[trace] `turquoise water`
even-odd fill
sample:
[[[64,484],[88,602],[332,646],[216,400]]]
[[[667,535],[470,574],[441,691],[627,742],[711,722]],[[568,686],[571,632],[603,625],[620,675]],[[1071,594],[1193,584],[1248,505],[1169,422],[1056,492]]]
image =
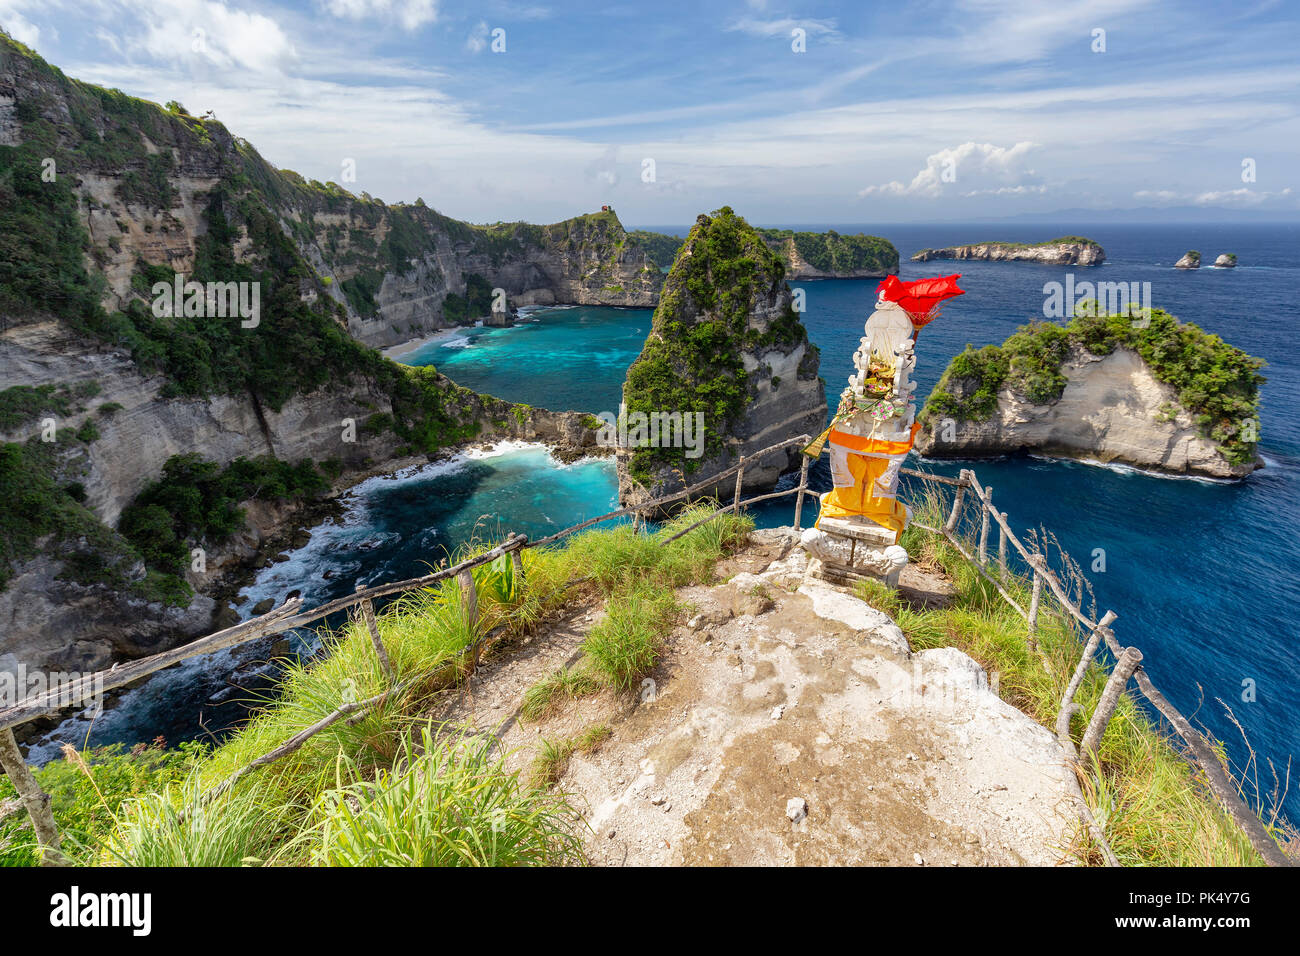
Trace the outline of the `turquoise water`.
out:
[[[1269,782],[1268,759],[1284,773],[1290,755],[1300,753],[1300,655],[1295,618],[1300,605],[1300,419],[1299,268],[1292,260],[1300,229],[1245,226],[1089,227],[1108,252],[1108,263],[1076,278],[1152,282],[1154,303],[1269,361],[1263,396],[1261,449],[1269,467],[1241,483],[1158,478],[1127,470],[1019,457],[974,465],[1018,532],[1045,526],[1085,566],[1104,551],[1105,570],[1088,574],[1100,610],[1115,609],[1118,639],[1143,649],[1147,671],[1178,707],[1227,743],[1230,756],[1241,762],[1247,752],[1218,699],[1232,706],[1261,761],[1260,780]],[[353,584],[418,575],[463,541],[516,529],[535,537],[610,510],[616,497],[616,477],[610,460],[560,467],[539,448],[517,448],[490,458],[460,458],[354,488],[343,519],[317,530],[309,545],[261,574],[242,607],[299,589],[310,606],[347,592]],[[517,402],[591,412],[617,409],[625,369],[638,353],[650,324],[650,310],[577,307],[534,311],[515,328],[461,330],[403,359],[433,365],[466,386]],[[903,279],[959,271],[966,293],[920,334],[917,378],[925,395],[952,356],[966,345],[1000,342],[1017,326],[1042,314],[1044,282],[1062,280],[1069,268],[1023,263],[909,263],[906,257],[918,248],[989,238],[1032,240],[1080,231],[1069,225],[1016,227],[1000,225],[875,227],[901,249]],[[92,742],[147,739],[160,732],[174,741],[226,726],[244,713],[227,702],[273,674],[223,657],[163,675],[99,721]],[[802,281],[807,297],[806,326],[821,350],[829,404],[834,407],[875,295],[876,280]],[[1236,252],[1243,264],[1235,270],[1174,271],[1171,264],[1188,248]],[[764,507],[756,517],[766,526],[790,522],[792,503]],[[1300,788],[1293,788],[1286,804],[1291,818],[1300,819]],[[962,463],[945,462],[925,467],[954,474]],[[812,480],[828,488],[824,466],[816,467]],[[1242,699],[1246,685],[1254,686],[1255,700]],[[229,675],[243,666],[234,692]]]
[[[523,309],[519,324],[510,328],[477,328],[458,330],[399,358],[403,363],[420,366],[433,365],[466,387],[512,401],[559,410],[616,411],[626,370],[639,353],[650,327],[652,310],[577,306],[533,311]]]

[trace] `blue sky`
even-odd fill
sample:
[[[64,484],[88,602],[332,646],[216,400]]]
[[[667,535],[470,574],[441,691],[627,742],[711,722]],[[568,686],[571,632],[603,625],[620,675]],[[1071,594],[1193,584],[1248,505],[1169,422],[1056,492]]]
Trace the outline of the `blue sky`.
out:
[[[0,0],[0,25],[71,75],[161,102],[177,98],[196,114],[209,110],[276,164],[391,201],[423,199],[450,215],[477,221],[554,221],[611,202],[628,224],[677,224],[725,203],[762,224],[986,218],[1060,209],[1182,206],[1300,215],[1300,8],[1280,2],[1199,4],[1130,0],[1031,3],[982,0],[786,5],[776,0],[599,4],[426,0]]]

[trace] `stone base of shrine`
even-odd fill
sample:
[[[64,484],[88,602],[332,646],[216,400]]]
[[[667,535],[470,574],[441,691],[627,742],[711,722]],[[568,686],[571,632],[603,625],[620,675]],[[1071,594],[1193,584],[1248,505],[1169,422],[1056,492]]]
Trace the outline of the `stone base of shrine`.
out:
[[[899,575],[908,561],[906,551],[895,544],[895,532],[864,519],[822,517],[815,528],[806,530],[801,537],[801,545],[814,561],[813,572],[828,582],[847,585],[856,580],[872,579],[883,581],[891,587],[897,587]]]

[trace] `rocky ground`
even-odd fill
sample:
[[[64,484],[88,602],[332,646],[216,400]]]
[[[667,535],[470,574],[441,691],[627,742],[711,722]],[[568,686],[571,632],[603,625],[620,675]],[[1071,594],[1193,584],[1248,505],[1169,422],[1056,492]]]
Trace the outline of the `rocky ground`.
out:
[[[557,784],[582,808],[590,829],[586,846],[592,863],[610,865],[812,864],[851,865],[1055,865],[1065,862],[1077,819],[1077,789],[1050,732],[995,695],[975,661],[952,648],[913,653],[895,622],[862,601],[813,577],[790,529],[756,532],[747,548],[719,568],[725,583],[683,589],[679,597],[690,606],[689,619],[673,632],[659,666],[636,693],[599,695],[567,703],[538,724],[521,721],[517,707],[526,688],[577,657],[582,637],[603,612],[598,606],[578,606],[561,625],[487,661],[472,684],[439,716],[498,734],[513,766],[528,767],[543,739],[562,740],[604,723],[612,733],[598,748],[571,756]],[[905,596],[918,603],[944,601],[944,583],[908,568],[902,583]]]

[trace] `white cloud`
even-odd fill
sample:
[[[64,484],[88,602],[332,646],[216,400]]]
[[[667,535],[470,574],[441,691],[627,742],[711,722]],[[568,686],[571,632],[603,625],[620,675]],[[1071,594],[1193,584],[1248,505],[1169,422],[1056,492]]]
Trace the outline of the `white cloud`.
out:
[[[336,17],[357,21],[371,19],[397,21],[406,31],[413,31],[426,24],[435,22],[438,16],[437,0],[322,0],[321,7]]]
[[[0,0],[0,27],[7,31],[15,40],[33,48],[37,46],[41,32],[39,27],[26,18],[19,12],[17,3],[12,3],[7,0]]]
[[[752,36],[767,38],[774,37],[790,37],[793,29],[802,28],[808,36],[834,37],[839,35],[838,24],[836,19],[779,18],[768,20],[761,20],[750,17],[743,17],[734,21],[727,26],[728,31],[745,33]]]
[[[276,21],[262,14],[235,8],[217,0],[144,0],[133,5],[144,26],[138,35],[127,34],[128,44],[157,60],[193,63],[197,60],[223,69],[240,68],[258,73],[279,72],[297,57],[292,43]]]
[[[926,164],[907,184],[897,181],[867,187],[859,191],[859,196],[908,196],[934,198],[944,194],[946,187],[953,186],[964,195],[1015,194],[1046,191],[1041,183],[1024,181],[1037,179],[1033,170],[1026,167],[1026,156],[1039,145],[1025,140],[1009,148],[986,143],[969,142],[942,150],[927,157]]]
[[[1181,192],[1174,190],[1139,190],[1133,194],[1135,198],[1160,204],[1187,203],[1206,206],[1231,206],[1240,208],[1278,202],[1291,196],[1293,191],[1290,187],[1277,191],[1262,191],[1242,187],[1229,190],[1190,192]]]

